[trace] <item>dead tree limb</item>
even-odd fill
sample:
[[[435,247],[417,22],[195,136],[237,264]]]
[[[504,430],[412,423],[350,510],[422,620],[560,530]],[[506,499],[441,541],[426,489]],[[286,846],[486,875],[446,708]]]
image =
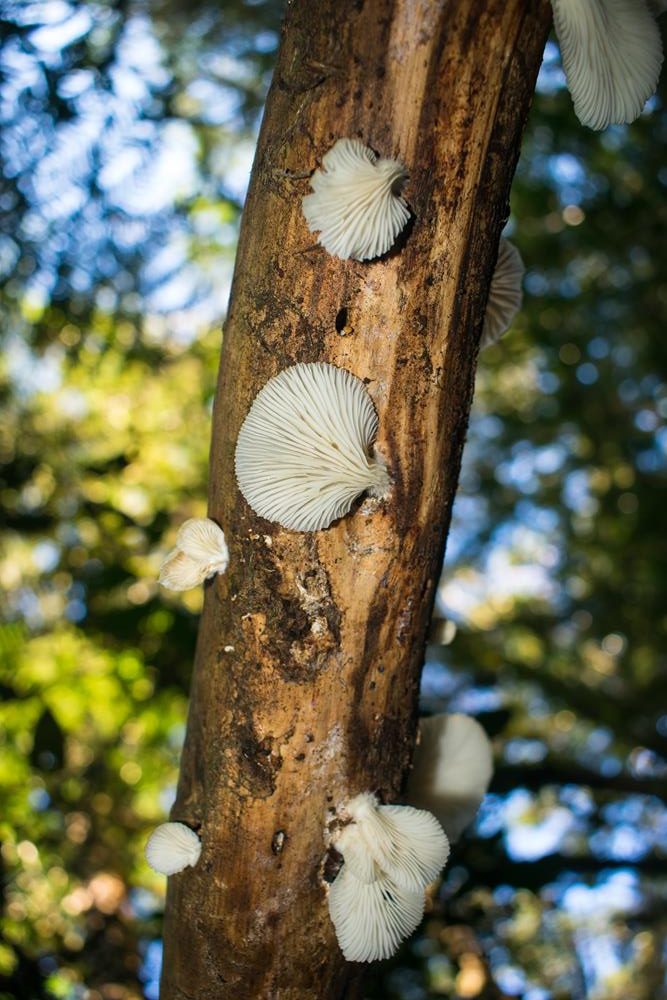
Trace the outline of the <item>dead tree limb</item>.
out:
[[[162,998],[302,1000],[345,996],[349,976],[330,925],[320,873],[326,808],[362,790],[379,790],[389,800],[397,799],[411,758],[424,642],[442,559],[468,418],[483,313],[522,133],[550,20],[547,0],[293,0],[288,6],[280,53],[262,127],[242,228],[213,420],[209,513],[224,527],[232,551],[229,571],[206,588],[177,801],[171,815],[200,829],[204,847],[199,865],[171,879],[168,896]],[[337,363],[366,381],[380,416],[378,448],[390,466],[394,486],[388,501],[369,500],[330,529],[313,534],[289,533],[254,516],[236,489],[233,458],[237,433],[253,398],[269,377],[296,361]],[[358,136],[382,155],[400,157],[410,172],[405,193],[415,217],[409,233],[386,258],[369,263],[336,260],[315,244],[300,211],[309,173],[336,138]]]

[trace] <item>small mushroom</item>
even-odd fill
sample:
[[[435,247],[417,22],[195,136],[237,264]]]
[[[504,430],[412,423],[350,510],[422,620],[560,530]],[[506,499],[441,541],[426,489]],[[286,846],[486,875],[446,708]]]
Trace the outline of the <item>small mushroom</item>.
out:
[[[413,933],[421,921],[424,909],[425,897],[423,888],[416,891],[407,890],[398,885],[389,877],[379,872],[375,881],[367,882],[358,880],[346,863],[328,888],[328,908],[340,948],[348,961],[367,962],[389,958],[395,953],[401,942]]]
[[[656,21],[646,0],[552,0],[555,30],[560,44],[562,61],[575,112],[581,123],[597,131],[611,124],[630,123],[638,117],[647,101],[655,92],[662,63],[662,48],[660,34]]]
[[[506,239],[500,239],[497,261],[490,287],[480,345],[481,348],[497,342],[510,326],[522,303],[522,284],[525,268],[519,252],[515,246]]]
[[[420,891],[437,877],[446,862],[449,852],[449,845],[446,835],[435,817],[426,811],[403,805],[380,805],[374,794],[362,793],[348,802],[339,813],[341,820],[349,820],[332,839],[332,844],[345,860],[346,865],[360,882],[368,882],[375,879],[377,869],[390,878],[395,884],[408,891]]]
[[[429,810],[438,819],[450,841],[455,841],[474,818],[487,790],[493,771],[493,760],[491,744],[482,726],[473,718],[460,714],[442,714],[421,719],[419,725],[419,738],[406,794],[407,801],[421,809]]]
[[[228,566],[229,554],[223,530],[210,518],[187,519],[180,528],[176,538],[175,548],[167,555],[161,567],[158,580],[161,585],[168,589],[182,591],[198,586],[205,580],[219,573],[224,573]]]
[[[408,207],[400,192],[407,175],[404,166],[397,160],[377,157],[375,153],[358,139],[342,138],[323,156],[321,168],[315,171],[311,179],[312,193],[303,198],[303,210],[310,232],[320,232],[319,241],[330,254],[342,259],[368,260],[381,256],[391,248],[410,216]]]
[[[201,851],[201,842],[196,833],[183,823],[179,822],[167,822],[158,826],[149,837],[145,849],[145,854],[148,864],[154,871],[168,876],[179,872],[189,866],[194,866],[198,862]]]
[[[262,517],[295,531],[314,531],[322,529],[349,512],[355,499],[364,491],[376,497],[385,495],[389,486],[388,473],[383,462],[370,454],[378,426],[378,418],[371,398],[364,384],[349,372],[324,362],[291,366],[267,382],[255,399],[238,435],[235,463],[239,489],[252,509]]]

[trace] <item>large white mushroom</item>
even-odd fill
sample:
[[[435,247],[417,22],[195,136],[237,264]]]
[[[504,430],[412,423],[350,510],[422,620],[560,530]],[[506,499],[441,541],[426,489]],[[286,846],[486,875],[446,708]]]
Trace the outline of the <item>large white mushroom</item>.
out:
[[[441,714],[421,719],[419,725],[419,738],[415,752],[412,770],[407,788],[406,798],[413,805],[432,812],[444,829],[450,841],[455,841],[474,818],[488,788],[493,772],[493,760],[491,744],[482,726],[473,718],[460,714]]]
[[[381,256],[391,248],[400,232],[409,220],[410,212],[400,192],[406,177],[406,170],[398,160],[380,158],[358,139],[341,138],[323,157],[321,168],[315,171],[311,179],[312,193],[303,198],[303,212],[311,232],[320,232],[319,241],[331,255],[344,259],[367,260]]]
[[[166,588],[177,591],[187,590],[200,585],[205,580],[219,573],[224,573],[228,566],[229,554],[223,530],[210,518],[187,519],[178,531],[174,548],[168,554],[161,567],[158,579],[160,584]]]
[[[638,117],[647,101],[655,92],[662,63],[662,47],[659,29],[647,0],[551,0],[556,32],[560,45],[563,66],[576,113],[581,123],[595,130],[603,129],[610,124],[630,123]]]
[[[268,381],[256,397],[238,435],[235,460],[239,490],[256,513],[289,529],[300,531],[314,531],[322,529],[349,512],[356,498],[363,492],[382,497],[390,486],[384,462],[370,454],[378,426],[378,418],[371,398],[363,382],[347,371],[325,363],[294,365]]]

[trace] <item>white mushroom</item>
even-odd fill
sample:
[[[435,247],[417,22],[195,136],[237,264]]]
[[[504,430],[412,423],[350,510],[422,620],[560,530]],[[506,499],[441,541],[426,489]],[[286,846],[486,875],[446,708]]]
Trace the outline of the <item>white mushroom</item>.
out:
[[[145,856],[150,867],[157,872],[169,876],[181,871],[186,867],[196,865],[201,853],[201,843],[196,833],[183,823],[177,822],[167,822],[158,826],[149,837],[145,849]]]
[[[435,817],[428,812],[403,805],[380,805],[375,796],[369,793],[362,793],[346,803],[339,814],[342,819],[352,820],[333,836],[331,842],[344,859],[346,866],[358,880],[367,883],[375,878],[378,870],[408,892],[422,889],[437,877],[446,862],[449,852],[449,845],[446,835]]]
[[[400,192],[406,176],[405,168],[398,160],[378,158],[374,152],[357,139],[342,138],[323,157],[321,169],[315,171],[311,179],[312,193],[303,198],[303,212],[311,232],[320,232],[319,241],[331,255],[344,259],[367,260],[381,256],[391,248],[400,232],[409,220],[410,212]]]
[[[655,92],[662,62],[662,46],[658,26],[646,0],[552,0],[555,29],[560,45],[563,66],[576,113],[581,123],[595,130],[603,129],[610,124],[630,123],[638,117],[648,99]]]
[[[363,882],[358,880],[346,863],[328,889],[328,905],[331,918],[341,950],[348,961],[367,962],[384,959],[393,955],[402,941],[411,935],[420,923],[424,910],[425,896],[423,888],[416,891],[407,890],[398,885],[387,876],[379,872],[375,881]]]
[[[408,801],[421,809],[428,809],[439,821],[451,842],[458,839],[462,831],[473,819],[484,797],[493,773],[493,761],[491,744],[482,726],[474,719],[460,714],[443,714],[421,719],[419,725],[419,741],[416,748],[412,772],[408,783],[406,797]]]
[[[435,818],[428,813],[408,806],[381,806],[374,795],[363,792],[338,809],[338,818],[344,824],[330,836],[330,843],[343,856],[344,864],[328,892],[329,911],[343,953],[349,961],[371,961],[391,956],[401,942],[417,928],[423,914],[425,898],[425,886],[436,877],[447,860],[450,844]]]
[[[382,497],[388,490],[389,480],[385,464],[369,453],[379,425],[375,407],[362,381],[346,371],[325,363],[294,365],[268,381],[255,398],[238,436],[235,461],[239,489],[253,510],[262,517],[296,531],[313,531],[322,529],[349,512],[355,499],[363,492]]]
[[[188,590],[199,585],[205,580],[219,573],[224,573],[228,565],[229,555],[223,530],[209,518],[187,519],[180,528],[176,538],[175,548],[170,551],[160,568],[159,583],[166,588],[178,591]]]
[[[481,348],[497,342],[508,329],[522,304],[522,284],[525,268],[519,252],[515,246],[506,239],[500,238],[497,260],[490,287],[480,345]]]

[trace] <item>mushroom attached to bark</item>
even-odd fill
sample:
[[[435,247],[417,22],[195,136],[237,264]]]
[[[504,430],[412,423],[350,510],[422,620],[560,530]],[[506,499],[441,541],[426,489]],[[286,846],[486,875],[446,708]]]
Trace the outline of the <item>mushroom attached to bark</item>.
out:
[[[201,842],[196,833],[183,823],[177,822],[167,822],[158,826],[149,837],[145,849],[145,856],[150,867],[157,872],[168,876],[179,872],[187,867],[196,865],[201,853]]]
[[[437,820],[428,813],[408,806],[380,805],[376,797],[369,793],[362,793],[345,804],[337,813],[342,826],[330,836],[330,843],[345,861],[329,889],[328,902],[330,914],[342,952],[349,961],[371,961],[386,958],[393,954],[401,941],[415,930],[423,914],[426,885],[438,876],[448,857],[449,843]]]
[[[433,813],[444,829],[450,841],[455,841],[474,818],[487,790],[494,769],[491,744],[482,726],[473,718],[460,714],[442,714],[421,719],[419,725],[419,739],[415,752],[413,767],[407,787],[406,798],[412,804]]]
[[[262,517],[296,531],[313,531],[325,528],[349,512],[356,498],[364,491],[377,498],[385,495],[390,485],[385,464],[370,453],[378,426],[377,412],[363,382],[347,371],[325,363],[293,365],[268,381],[255,398],[239,432],[236,449],[235,464],[239,489],[252,509]]]
[[[500,241],[497,260],[490,287],[480,345],[482,348],[497,342],[508,329],[522,304],[522,284],[525,268],[519,252],[515,246],[502,237]]]
[[[303,198],[303,212],[311,232],[320,232],[319,241],[330,254],[342,259],[368,260],[381,256],[391,248],[399,234],[409,220],[410,212],[400,192],[406,177],[405,167],[397,160],[377,157],[375,153],[358,139],[342,138],[323,157],[321,168],[315,171],[311,179],[312,193]]]
[[[581,123],[595,130],[603,129],[610,124],[630,123],[638,117],[647,101],[655,92],[662,62],[662,49],[660,33],[656,21],[646,0],[552,0],[555,30],[560,44],[562,61],[575,112]]]
[[[229,554],[223,530],[210,518],[187,519],[182,525],[177,535],[175,546],[166,557],[160,569],[159,583],[166,588],[178,591],[188,590],[199,585],[205,580],[219,573],[224,573],[228,566]]]

